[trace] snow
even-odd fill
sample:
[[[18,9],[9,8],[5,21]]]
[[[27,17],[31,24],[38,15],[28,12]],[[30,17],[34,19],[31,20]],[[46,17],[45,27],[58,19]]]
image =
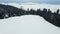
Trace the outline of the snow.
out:
[[[42,17],[34,15],[25,15],[23,16],[13,17],[6,19],[4,19],[0,20],[0,34],[60,34],[60,28],[57,27],[51,24],[42,18]]]
[[[58,8],[59,9],[60,9],[60,5],[55,5],[43,3],[39,3],[41,4],[37,3],[28,2],[24,3],[20,3],[22,4],[18,3],[2,3],[2,4],[14,6],[18,8],[22,8],[21,7],[26,10],[29,8],[30,9],[35,9],[35,10],[39,9],[43,10],[43,8],[49,9],[53,12],[56,12]]]
[[[9,19],[4,19],[0,20],[0,34],[60,34],[60,28],[57,27],[48,22],[41,17],[40,16],[32,15],[26,15],[22,16],[14,17],[7,18]],[[2,4],[14,6],[18,8],[22,8],[21,7],[26,10],[29,8],[30,9],[35,9],[35,10],[40,8],[42,10],[44,8],[50,9],[54,12],[58,9],[60,9],[60,5],[54,5],[48,4],[44,4],[30,3],[24,3],[20,4],[16,3],[2,3]]]

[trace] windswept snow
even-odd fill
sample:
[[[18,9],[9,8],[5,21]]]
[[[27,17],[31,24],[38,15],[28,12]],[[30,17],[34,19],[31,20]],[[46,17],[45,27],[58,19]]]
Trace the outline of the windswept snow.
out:
[[[29,2],[25,3],[20,3],[22,4],[16,3],[2,3],[2,4],[14,6],[18,8],[22,8],[26,10],[29,8],[30,9],[35,9],[35,10],[39,9],[43,10],[43,8],[50,9],[51,9],[52,12],[56,12],[58,8],[59,9],[60,9],[60,5],[55,5],[49,4],[39,3],[41,4],[36,3]]]
[[[42,17],[34,15],[26,15],[24,16],[18,17],[14,17],[6,19],[0,20],[0,34],[60,34],[60,28],[57,27],[51,24],[42,18]]]

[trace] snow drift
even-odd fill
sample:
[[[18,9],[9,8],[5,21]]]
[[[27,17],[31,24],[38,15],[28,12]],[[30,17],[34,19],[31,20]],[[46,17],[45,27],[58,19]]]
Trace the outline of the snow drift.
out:
[[[60,34],[60,28],[58,28],[46,21],[41,17],[40,16],[32,15],[26,15],[24,16],[18,17],[14,17],[6,19],[0,20],[0,34]]]

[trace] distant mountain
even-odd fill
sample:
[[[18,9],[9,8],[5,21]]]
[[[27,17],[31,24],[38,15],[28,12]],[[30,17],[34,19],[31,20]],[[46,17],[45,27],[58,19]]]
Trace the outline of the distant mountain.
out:
[[[16,3],[1,3],[4,4],[14,6],[18,8],[22,8],[26,10],[29,8],[30,9],[36,9],[34,10],[39,9],[43,10],[43,8],[49,9],[53,11],[51,12],[54,12],[58,9],[60,9],[60,5],[55,5],[43,3],[40,4],[38,3],[27,2],[25,3],[20,3],[22,4]]]

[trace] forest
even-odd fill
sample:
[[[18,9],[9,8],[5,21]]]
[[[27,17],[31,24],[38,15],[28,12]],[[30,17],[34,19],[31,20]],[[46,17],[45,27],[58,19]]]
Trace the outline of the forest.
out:
[[[32,9],[28,10],[30,9],[25,10],[21,8],[17,8],[9,5],[6,5],[0,4],[0,21],[2,19],[6,19],[10,17],[13,17],[25,15],[38,15],[44,18],[45,20],[58,27],[60,27],[60,18],[59,9],[56,10],[56,12],[52,13],[53,12],[49,9],[44,8],[43,10],[39,9],[36,10]]]

